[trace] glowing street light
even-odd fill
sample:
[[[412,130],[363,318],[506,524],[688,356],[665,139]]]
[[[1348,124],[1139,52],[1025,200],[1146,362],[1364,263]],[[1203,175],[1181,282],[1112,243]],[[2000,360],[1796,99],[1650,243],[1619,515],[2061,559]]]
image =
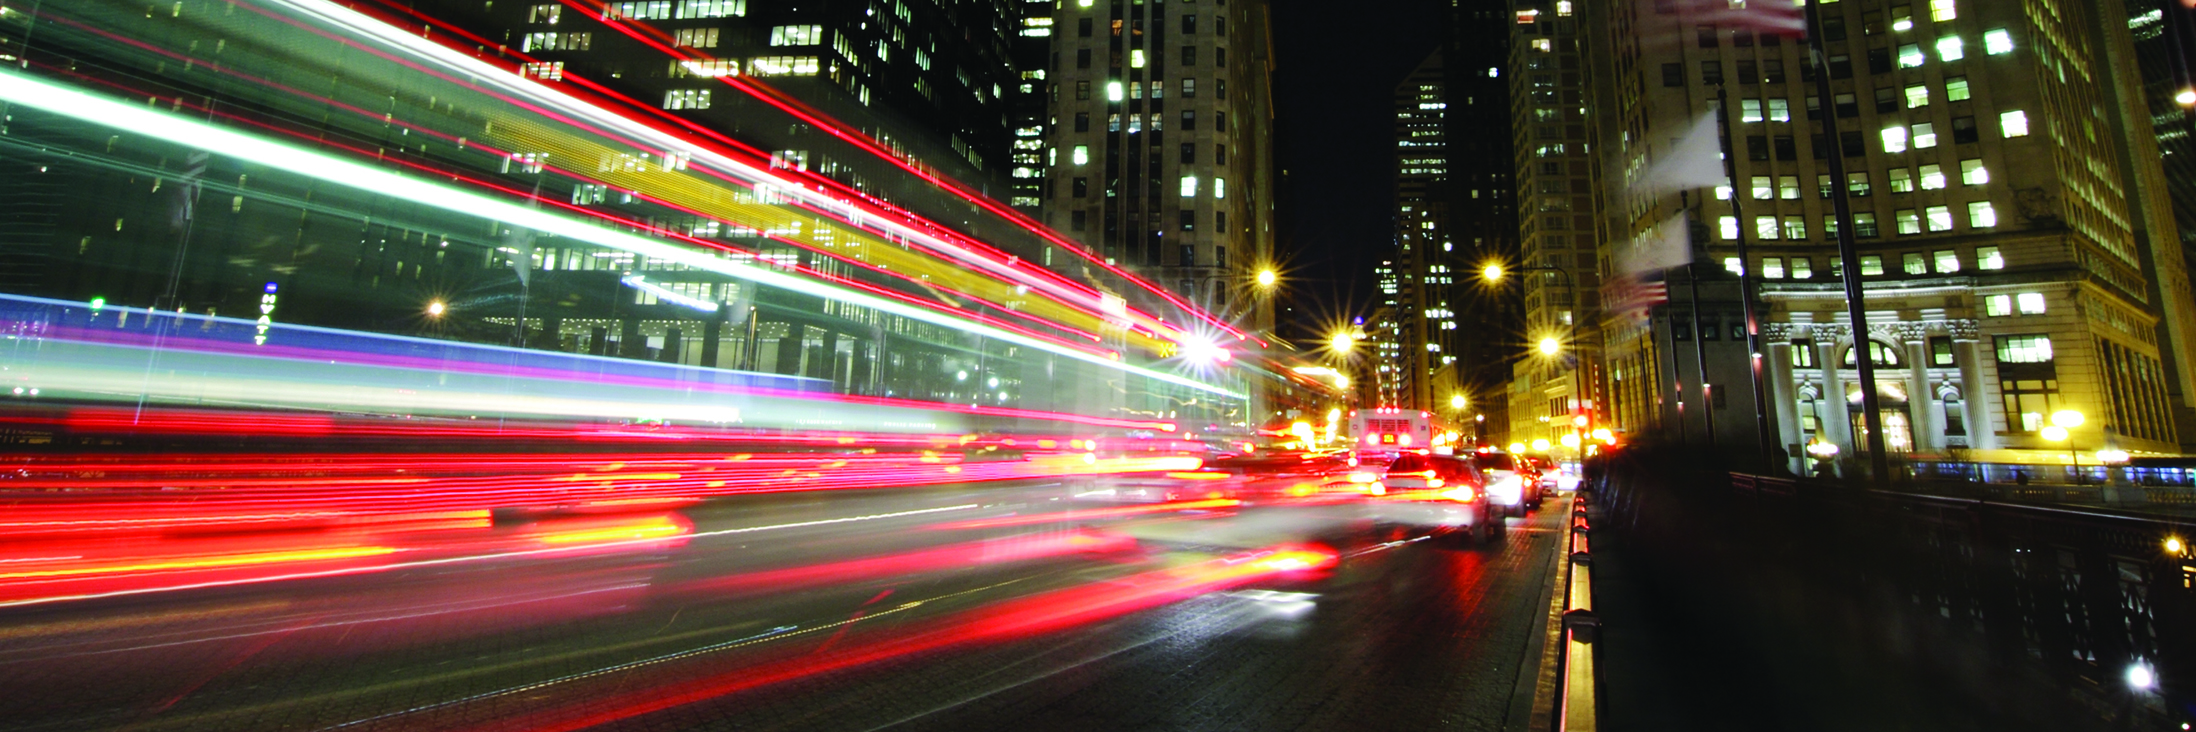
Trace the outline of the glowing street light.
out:
[[[1449,401],[1451,409],[1462,410],[1467,406],[1468,402],[1467,398],[1461,394],[1454,394]]]
[[[1503,267],[1498,263],[1490,263],[1485,266],[1481,272],[1483,280],[1489,283],[1496,283],[1503,279],[1506,273]]]
[[[1564,447],[1575,450],[1581,445],[1581,441],[1577,433],[1566,433],[1561,438],[1561,443]]]
[[[1537,438],[1532,441],[1531,445],[1534,452],[1546,452],[1551,444],[1546,438]]]
[[[2068,409],[2055,412],[2051,415],[2051,421],[2053,425],[2071,430],[2082,425],[2085,421],[2084,415],[2076,410]]]
[[[1559,353],[1561,349],[1561,344],[1560,340],[1552,336],[1542,338],[1538,343],[1537,347],[1540,353],[1544,355],[1553,356]]]
[[[1262,269],[1255,274],[1255,281],[1260,287],[1267,288],[1273,287],[1278,282],[1278,276],[1276,272],[1270,269]]]
[[[1522,443],[1518,442],[1512,442],[1507,447],[1507,451],[1514,454],[1523,452],[1526,446]]]
[[[426,314],[431,317],[441,317],[446,311],[446,304],[439,300],[429,302],[426,309]]]
[[[2175,101],[2182,106],[2196,106],[2196,89],[2183,89],[2175,95]]]
[[[1356,340],[1349,332],[1336,332],[1330,339],[1329,343],[1331,350],[1338,354],[1349,354],[1354,348]]]

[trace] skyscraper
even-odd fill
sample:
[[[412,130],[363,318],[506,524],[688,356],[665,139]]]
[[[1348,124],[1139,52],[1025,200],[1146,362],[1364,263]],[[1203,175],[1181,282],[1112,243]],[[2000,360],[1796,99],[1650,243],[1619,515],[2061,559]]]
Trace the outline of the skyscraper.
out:
[[[1446,372],[1437,370],[1436,381],[1467,397],[1466,416],[1485,415],[1475,423],[1489,441],[1508,444],[1508,390],[1514,363],[1524,356],[1522,310],[1514,289],[1487,287],[1477,277],[1488,262],[1518,262],[1518,220],[1514,182],[1516,172],[1508,67],[1512,22],[1507,3],[1482,0],[1451,4],[1451,36],[1444,50],[1449,187],[1447,218],[1454,251],[1448,251],[1451,306],[1458,329],[1446,331],[1445,352],[1456,359]],[[1447,406],[1450,395],[1437,391],[1435,401]]]
[[[1264,2],[1208,0],[1176,3],[1136,0],[1073,0],[1059,3],[1052,16],[1054,48],[1048,76],[1050,100],[1044,221],[1093,252],[1165,286],[1177,296],[1261,330],[1271,329],[1271,303],[1252,295],[1255,272],[1273,262],[1269,29]]]
[[[1441,53],[1437,51],[1420,63],[1396,88],[1394,97],[1396,186],[1395,190],[1393,274],[1397,293],[1388,305],[1394,308],[1397,361],[1382,361],[1381,367],[1393,367],[1398,401],[1381,405],[1430,410],[1433,399],[1431,382],[1434,371],[1456,357],[1445,349],[1447,335],[1457,328],[1450,292],[1449,256],[1455,249],[1447,219],[1450,187],[1446,116],[1448,104]]]
[[[1513,439],[1557,438],[1548,425],[1566,423],[1596,396],[1594,348],[1599,322],[1596,201],[1592,194],[1596,165],[1588,140],[1582,36],[1586,32],[1572,2],[1516,3],[1509,24],[1513,34],[1507,68],[1512,99],[1519,233],[1514,285],[1523,289],[1524,342],[1536,345],[1551,339],[1558,348],[1552,353],[1541,350],[1515,363],[1512,393],[1509,415]]]

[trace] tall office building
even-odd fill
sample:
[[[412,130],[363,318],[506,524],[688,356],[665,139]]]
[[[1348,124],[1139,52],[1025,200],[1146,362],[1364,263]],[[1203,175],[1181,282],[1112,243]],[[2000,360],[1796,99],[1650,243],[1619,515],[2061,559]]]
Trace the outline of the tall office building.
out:
[[[1396,175],[1392,274],[1397,292],[1389,305],[1395,308],[1396,361],[1381,360],[1380,368],[1394,368],[1397,401],[1381,405],[1423,410],[1433,408],[1432,377],[1437,368],[1454,362],[1455,356],[1445,345],[1458,326],[1451,297],[1453,237],[1447,218],[1450,188],[1446,117],[1448,104],[1441,54],[1438,50],[1419,64],[1397,87],[1394,94]],[[1389,287],[1383,277],[1383,296]]]
[[[1586,79],[1581,46],[1584,29],[1573,2],[1561,0],[1550,3],[1513,3],[1508,67],[1515,155],[1519,243],[1514,286],[1522,288],[1524,314],[1523,349],[1552,338],[1559,347],[1552,355],[1543,350],[1515,362],[1509,414],[1512,440],[1557,439],[1557,426],[1566,426],[1573,414],[1585,411],[1597,392],[1598,271],[1595,257],[1599,241],[1593,185],[1597,172],[1587,132]]]
[[[2196,74],[2187,51],[2196,41],[2196,11],[2171,0],[2126,0],[2123,4],[2107,5],[2102,12],[2108,21],[2123,17],[2130,30],[2131,54],[2140,74],[2115,77],[2138,86],[2126,94],[2127,131],[2133,136],[2130,154],[2138,159],[2154,157],[2161,161],[2160,178],[2142,180],[2145,195],[2155,195],[2155,189],[2162,188],[2180,241],[2179,253],[2188,266],[2196,266],[2196,135]],[[2196,380],[2196,370],[2182,365],[2191,355],[2164,348],[2160,354],[2170,375],[2168,385],[2182,452],[2196,452]],[[2153,296],[2162,299],[2174,284],[2153,276]],[[2153,256],[2165,257],[2172,249],[2160,244]],[[2138,119],[2147,115],[2150,134],[2142,134],[2146,120]],[[2175,337],[2174,342],[2188,343],[2184,337]]]
[[[1058,4],[1052,15],[1053,44],[1044,218],[1048,224],[1109,262],[1122,265],[1168,288],[1177,296],[1260,331],[1272,328],[1271,303],[1251,289],[1255,272],[1273,262],[1270,71],[1270,37],[1265,4],[1256,0],[1173,2],[1134,0],[1069,0]]]
[[[1653,225],[1686,213],[1705,292],[1698,321],[1689,308],[1663,307],[1646,326],[1610,339],[1611,383],[1647,410],[1622,416],[1640,427],[1705,422],[1678,412],[1680,397],[1697,394],[1695,353],[1705,353],[1715,403],[1685,406],[1713,417],[1720,445],[1751,444],[1754,424],[1745,364],[1744,317],[1727,272],[1749,271],[1760,285],[1764,383],[1777,445],[1792,454],[1815,441],[1835,443],[1851,456],[1864,441],[1860,390],[1872,387],[1883,402],[1884,441],[1891,452],[2036,462],[2113,446],[2139,454],[2178,452],[2174,384],[2187,384],[2183,326],[2192,314],[2178,232],[2158,184],[2158,155],[2145,146],[2149,117],[2134,94],[2128,15],[2090,3],[2009,4],[1954,0],[1887,6],[1851,2],[1820,5],[1831,97],[1818,98],[1804,43],[1757,30],[1728,8],[1662,1],[1582,5],[1596,88],[1592,96],[1610,240],[1649,239]],[[1735,186],[1658,191],[1640,184],[1716,106],[1719,91],[1728,95]],[[1841,188],[1850,198],[1860,271],[1841,271],[1830,195]],[[1861,277],[1869,316],[1863,333],[1848,327],[1841,277]],[[2043,429],[2061,409],[2086,415],[2069,442],[2048,441]],[[1522,29],[1526,11],[1558,16],[1567,3],[1519,4]],[[1876,365],[1876,384],[1856,384],[1858,357]],[[1832,181],[1826,167],[1829,155],[1842,156],[1846,177]],[[1735,256],[1743,235],[1751,262]]]
[[[1514,289],[1488,288],[1477,282],[1478,271],[1487,263],[1518,261],[1518,220],[1514,182],[1515,165],[1508,67],[1512,13],[1501,0],[1469,0],[1451,4],[1451,37],[1444,50],[1449,188],[1447,218],[1453,244],[1451,306],[1458,324],[1443,347],[1456,360],[1446,371],[1436,370],[1436,402],[1445,408],[1450,402],[1445,386],[1468,397],[1466,407],[1456,412],[1456,418],[1478,417],[1474,431],[1496,444],[1508,444],[1508,392],[1513,366],[1524,355],[1522,310]]]

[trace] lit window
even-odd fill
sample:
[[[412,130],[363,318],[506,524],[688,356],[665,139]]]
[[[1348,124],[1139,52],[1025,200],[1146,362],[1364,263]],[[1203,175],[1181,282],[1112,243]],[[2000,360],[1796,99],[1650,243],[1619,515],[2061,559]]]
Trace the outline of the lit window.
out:
[[[1980,159],[1961,160],[1961,174],[1963,185],[1980,185],[1987,184],[1990,180],[1988,171],[1983,165]]]
[[[2012,315],[2012,298],[2008,295],[1989,295],[1984,298],[1985,315],[1989,317],[2005,317]]]
[[[2008,30],[2000,28],[1987,31],[1984,35],[1986,54],[1991,55],[2000,55],[2011,52],[2014,48],[2013,41]]]
[[[1790,270],[1790,276],[1795,279],[1808,279],[1812,277],[1811,264],[1811,260],[1805,257],[1795,257],[1791,259]]]
[[[1925,212],[1929,231],[1934,232],[1950,231],[1953,227],[1953,219],[1948,206],[1927,206]]]
[[[1955,0],[1930,0],[1931,15],[1934,22],[1942,22],[1952,20],[1957,17],[1955,5]]]
[[[821,25],[793,25],[789,26],[777,26],[772,31],[770,41],[771,46],[795,46],[818,45],[822,43],[823,31]]]
[[[710,90],[672,90],[667,92],[663,106],[666,110],[699,109],[708,109],[711,105]]]
[[[1800,216],[1785,216],[1782,221],[1784,238],[1792,240],[1804,240],[1808,236],[1804,218]]]
[[[1898,50],[1898,67],[1903,68],[1909,68],[1920,67],[1925,62],[1925,56],[1918,44],[1902,44]]]
[[[775,57],[756,57],[749,61],[749,75],[758,77],[775,76],[812,76],[818,74],[819,64],[816,57],[773,56]]]
[[[1964,56],[1964,41],[1957,35],[1941,37],[1935,45],[1941,61],[1947,62],[1961,60]]]
[[[2028,135],[2028,120],[2024,111],[2018,110],[2002,112],[2000,116],[2001,130],[2004,137],[2019,137]]]
[[[1188,175],[1180,177],[1180,197],[1193,197],[1197,195],[1198,187],[1199,183],[1197,177],[1193,175]]]
[[[1764,257],[1761,264],[1761,276],[1766,279],[1783,279],[1786,275],[1783,259],[1778,257]]]
[[[1924,190],[1933,190],[1942,189],[1947,186],[1946,178],[1939,164],[1925,164],[1920,166],[1919,173],[1920,187]]]
[[[1918,123],[1913,126],[1913,147],[1917,149],[1926,149],[1935,147],[1937,142],[1933,123]]]
[[[1940,250],[1933,253],[1933,263],[1936,273],[1955,273],[1959,271],[1961,266],[1955,250]]]
[[[1074,147],[1071,160],[1076,165],[1086,165],[1089,161],[1089,146],[1085,145],[1079,145]]]
[[[691,29],[681,29],[674,32],[674,45],[680,47],[705,48],[712,48],[718,45],[720,29],[716,28],[695,28]]]
[[[1731,216],[1721,216],[1719,219],[1719,232],[1722,239],[1729,240],[1737,240],[1739,229],[1737,219]]]
[[[1740,101],[1742,106],[1741,112],[1742,122],[1749,123],[1757,123],[1763,121],[1761,101],[1756,99],[1745,99]]]
[[[1767,100],[1767,120],[1775,122],[1790,122],[1789,100],[1781,98]]]
[[[1882,259],[1880,255],[1863,255],[1860,259],[1862,276],[1879,276],[1883,275]]]
[[[1928,87],[1924,85],[1913,85],[1905,88],[1906,107],[1910,109],[1928,106]]]
[[[1909,275],[1920,275],[1927,274],[1926,260],[1920,253],[1909,252],[1902,255],[1902,271]]]
[[[1785,200],[1796,200],[1800,198],[1799,178],[1795,176],[1779,176],[1779,196]]]
[[[1145,55],[1143,49],[1132,49],[1130,53],[1130,68],[1145,68]]]
[[[1889,190],[1894,193],[1909,193],[1913,191],[1913,182],[1910,169],[1904,168],[1893,168],[1888,171]]]
[[[1910,7],[1905,5],[1898,5],[1891,8],[1892,26],[1893,31],[1902,32],[1910,31],[1913,27]]]
[[[1752,199],[1757,200],[1770,200],[1775,196],[1770,176],[1752,176]]]
[[[1907,130],[1903,127],[1896,126],[1884,128],[1880,133],[1885,153],[1904,153],[1907,149]]]
[[[1224,178],[1215,178],[1213,182],[1213,190],[1215,199],[1224,199],[1226,195],[1226,183]]]
[[[1111,101],[1121,101],[1124,97],[1124,88],[1122,83],[1118,81],[1108,81],[1106,87],[1107,98]]]
[[[1732,191],[1730,186],[1726,185],[1719,185],[1715,187],[1715,196],[1717,200],[1730,200]]]
[[[2004,270],[2005,264],[1999,248],[1995,246],[1983,246],[1976,249],[1976,259],[1979,270]]]
[[[1728,272],[1740,275],[1744,275],[1744,268],[1739,258],[1735,257],[1726,257],[1723,261],[1723,265]]]
[[[1758,239],[1764,241],[1779,239],[1779,230],[1777,216],[1756,216],[1756,235]]]
[[[1915,209],[1898,209],[1895,214],[1897,233],[1901,235],[1911,235],[1921,233],[1920,217]]]
[[[1987,228],[1994,227],[1997,222],[1993,205],[1988,201],[1977,201],[1968,203],[1968,213],[1970,220],[1970,226],[1976,228]],[[2002,268],[2002,260],[1996,259],[1996,248],[1989,248],[1992,256],[1991,262],[1996,262],[1995,266],[1988,264],[1978,265],[1984,269],[1997,269]]]
[[[2018,312],[2023,315],[2037,315],[2046,313],[2046,304],[2044,294],[2035,292],[2018,293],[2015,298]]]
[[[1946,77],[1945,83],[1947,92],[1946,97],[1948,101],[1964,101],[1969,99],[1971,95],[1968,79],[1964,76]]]
[[[1570,0],[1559,0],[1556,4],[1556,12],[1559,17],[1567,17],[1572,15],[1572,9],[1573,5]]]
[[[2050,338],[2042,335],[2030,335],[2026,336],[1997,336],[1997,354],[1999,362],[2008,363],[2042,363],[2052,361],[2054,356]]]

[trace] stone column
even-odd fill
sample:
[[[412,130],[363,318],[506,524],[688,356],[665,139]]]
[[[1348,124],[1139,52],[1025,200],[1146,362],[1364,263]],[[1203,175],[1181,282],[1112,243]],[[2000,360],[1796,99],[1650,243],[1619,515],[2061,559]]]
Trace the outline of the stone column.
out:
[[[1981,346],[1975,322],[1970,321],[1952,323],[1952,336],[1955,342],[1954,354],[1959,374],[1969,448],[1976,450],[1998,449],[1999,445],[1988,405],[1996,401],[1997,390],[1984,382],[1980,366]]]
[[[1850,456],[1859,453],[1852,432],[1845,384],[1839,374],[1839,343],[1837,337],[1825,335],[1817,340],[1818,361],[1823,377],[1823,397],[1818,403],[1822,413],[1817,416],[1823,421],[1821,435],[1839,446],[1841,456]]]
[[[1766,347],[1765,389],[1778,434],[1785,440],[1788,468],[1803,475],[1807,461],[1796,408],[1796,386],[1792,369],[1791,349],[1796,348],[1790,341],[1789,327],[1780,323],[1767,324],[1762,337]]]
[[[1918,454],[1939,452],[1943,445],[1941,430],[1936,421],[1938,405],[1927,375],[1927,352],[1926,337],[1919,327],[1902,330],[1901,334],[1909,367],[1907,373],[1908,409],[1914,452]]]

